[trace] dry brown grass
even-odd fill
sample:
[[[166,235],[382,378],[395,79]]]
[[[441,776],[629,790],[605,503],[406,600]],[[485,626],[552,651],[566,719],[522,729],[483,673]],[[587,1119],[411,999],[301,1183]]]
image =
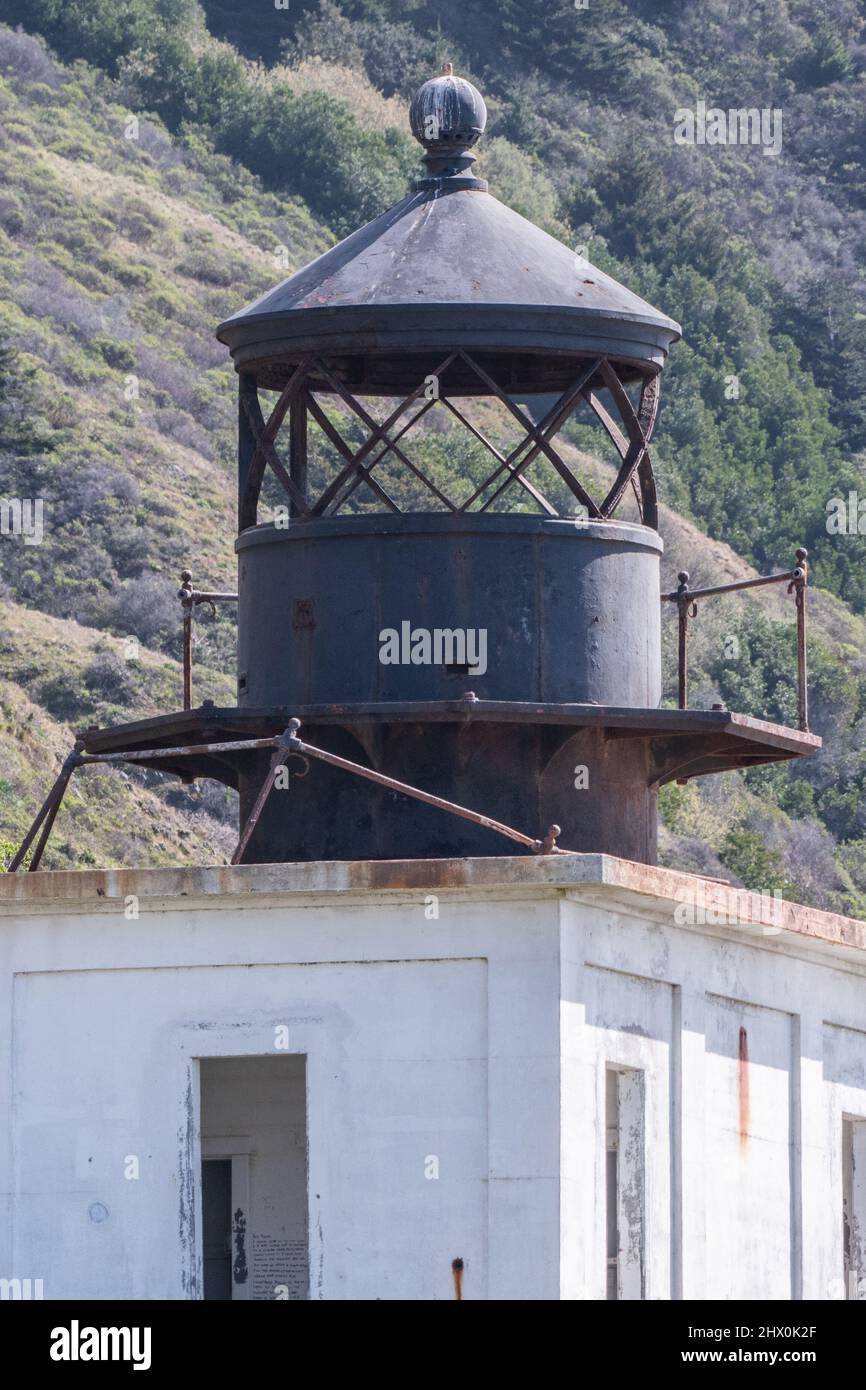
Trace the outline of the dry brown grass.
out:
[[[398,97],[385,98],[363,74],[353,69],[325,62],[317,57],[305,60],[298,68],[276,67],[270,74],[270,83],[287,86],[297,95],[315,91],[321,91],[347,105],[361,128],[382,133],[387,128],[396,128],[405,134],[408,130],[408,113],[405,103]]]

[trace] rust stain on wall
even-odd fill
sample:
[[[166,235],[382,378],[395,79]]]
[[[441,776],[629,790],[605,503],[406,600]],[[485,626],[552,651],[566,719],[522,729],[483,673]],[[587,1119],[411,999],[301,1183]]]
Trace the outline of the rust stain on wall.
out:
[[[749,1071],[748,1037],[746,1028],[742,1025],[739,1030],[739,1051],[738,1074],[739,1102],[739,1129],[741,1145],[745,1145],[748,1139],[748,1133],[750,1114]]]

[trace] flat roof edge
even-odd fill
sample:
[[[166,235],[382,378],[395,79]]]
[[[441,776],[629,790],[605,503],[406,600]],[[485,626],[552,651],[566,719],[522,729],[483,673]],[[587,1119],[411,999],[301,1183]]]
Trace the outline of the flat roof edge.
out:
[[[679,926],[747,926],[768,937],[783,935],[863,953],[866,964],[866,921],[757,893],[696,875],[601,854],[565,854],[548,856],[511,856],[457,859],[331,861],[300,863],[228,865],[0,874],[0,918],[106,908],[131,896],[160,903],[163,910],[209,905],[215,899],[262,904],[294,897],[452,891],[467,895],[494,890],[503,894],[539,891],[626,897],[638,907],[643,899],[655,914],[668,912]]]

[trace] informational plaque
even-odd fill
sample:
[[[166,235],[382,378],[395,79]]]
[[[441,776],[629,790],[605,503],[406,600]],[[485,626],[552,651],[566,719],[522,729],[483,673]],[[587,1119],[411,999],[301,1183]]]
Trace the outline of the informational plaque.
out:
[[[307,1245],[306,1240],[293,1240],[265,1235],[255,1235],[253,1241],[252,1278],[252,1297],[254,1301],[305,1300],[308,1296],[308,1278]]]

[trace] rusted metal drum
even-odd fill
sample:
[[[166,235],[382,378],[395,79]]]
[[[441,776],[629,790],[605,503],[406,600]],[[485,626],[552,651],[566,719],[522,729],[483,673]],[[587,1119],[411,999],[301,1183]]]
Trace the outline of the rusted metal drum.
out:
[[[430,515],[388,516],[375,515],[302,522],[282,531],[266,524],[243,532],[235,543],[239,557],[239,705],[257,707],[451,700],[471,689],[479,699],[652,708],[660,701],[659,536],[648,528],[622,523],[588,523],[521,515],[446,516]]]

